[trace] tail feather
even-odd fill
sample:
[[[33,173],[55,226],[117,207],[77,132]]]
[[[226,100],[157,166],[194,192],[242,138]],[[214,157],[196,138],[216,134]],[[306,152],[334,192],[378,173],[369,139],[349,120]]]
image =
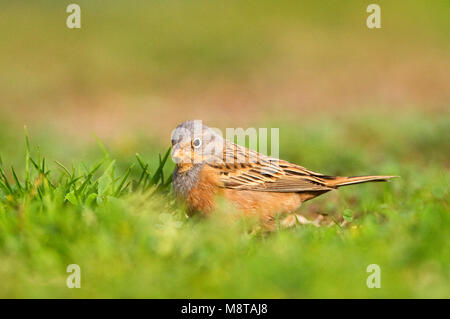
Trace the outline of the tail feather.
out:
[[[329,178],[331,179],[327,181],[327,186],[332,187],[337,187],[356,184],[368,182],[372,182],[387,181],[392,178],[399,177],[397,176],[381,176],[373,175],[371,176],[364,176],[342,177],[335,177]]]

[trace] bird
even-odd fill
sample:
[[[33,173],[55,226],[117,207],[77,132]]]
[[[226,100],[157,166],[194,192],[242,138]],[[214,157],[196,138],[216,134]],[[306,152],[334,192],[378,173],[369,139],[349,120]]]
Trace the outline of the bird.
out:
[[[176,197],[185,200],[189,216],[199,213],[206,216],[210,215],[216,207],[218,198],[223,197],[246,215],[257,217],[265,229],[270,230],[277,228],[276,221],[282,220],[283,225],[292,225],[292,216],[303,203],[318,196],[343,186],[376,181],[386,181],[397,176],[379,175],[357,176],[348,177],[344,176],[329,176],[309,170],[304,167],[276,158],[267,156],[227,140],[217,131],[203,124],[202,120],[190,120],[179,124],[172,132],[171,141],[172,147],[171,156],[176,165],[172,177],[174,193]]]

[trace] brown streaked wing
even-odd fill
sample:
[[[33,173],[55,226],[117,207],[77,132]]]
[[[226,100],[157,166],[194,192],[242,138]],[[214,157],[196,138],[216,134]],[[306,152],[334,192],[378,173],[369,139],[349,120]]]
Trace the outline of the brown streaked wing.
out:
[[[281,160],[268,157],[264,155],[235,144],[227,142],[224,148],[224,152],[227,152],[229,161],[225,163],[211,163],[209,165],[217,169],[219,174],[220,187],[245,190],[272,192],[297,192],[312,191],[331,190],[332,188],[326,186],[325,181],[319,177],[324,175],[307,170],[300,166]],[[224,159],[226,159],[226,154],[224,153]]]

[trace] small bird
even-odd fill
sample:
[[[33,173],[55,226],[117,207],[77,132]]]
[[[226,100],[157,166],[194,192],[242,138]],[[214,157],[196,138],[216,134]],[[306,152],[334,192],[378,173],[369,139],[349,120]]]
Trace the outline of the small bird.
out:
[[[247,215],[257,216],[265,229],[274,230],[277,218],[285,218],[286,214],[295,212],[304,202],[342,186],[374,181],[386,181],[394,176],[357,176],[351,177],[329,176],[311,171],[301,166],[282,160],[270,157],[231,142],[223,138],[219,133],[203,124],[200,120],[182,122],[172,133],[172,158],[176,164],[173,176],[173,184],[175,196],[183,198],[186,202],[189,214],[199,212],[205,215],[209,214],[214,210],[217,197],[221,196],[232,203]],[[288,225],[287,221],[282,225]]]

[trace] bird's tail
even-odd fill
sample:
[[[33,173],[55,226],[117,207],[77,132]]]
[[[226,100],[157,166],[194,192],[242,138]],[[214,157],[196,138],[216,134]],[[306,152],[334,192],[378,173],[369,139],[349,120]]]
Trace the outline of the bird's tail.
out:
[[[399,177],[397,176],[381,176],[374,175],[370,176],[363,176],[343,177],[339,177],[339,176],[327,178],[327,186],[332,187],[339,187],[343,186],[356,184],[368,182],[372,182],[387,181],[392,178]]]

